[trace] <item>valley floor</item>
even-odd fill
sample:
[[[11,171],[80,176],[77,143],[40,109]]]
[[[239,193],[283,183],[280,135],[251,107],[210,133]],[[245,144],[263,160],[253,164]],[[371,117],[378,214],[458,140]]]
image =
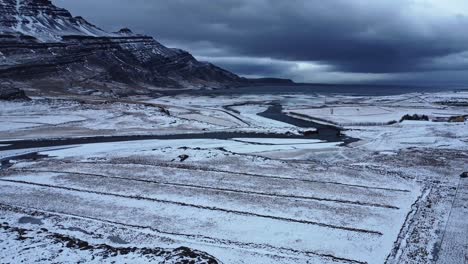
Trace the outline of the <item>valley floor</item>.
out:
[[[2,164],[0,175],[0,263],[38,262],[45,263],[110,262],[141,263],[274,263],[465,263],[468,259],[468,179],[461,174],[468,171],[468,123],[460,120],[468,116],[468,92],[445,92],[429,94],[418,93],[377,97],[330,95],[275,95],[201,96],[181,95],[156,98],[133,98],[117,101],[34,98],[31,102],[0,102],[0,157]],[[312,122],[345,130],[330,138],[312,126]],[[281,104],[283,116],[274,120],[261,113]],[[430,121],[399,121],[406,114],[427,115]],[[68,144],[62,139],[95,137],[92,141]],[[214,132],[213,137],[194,136]],[[40,144],[40,139],[53,143]]]

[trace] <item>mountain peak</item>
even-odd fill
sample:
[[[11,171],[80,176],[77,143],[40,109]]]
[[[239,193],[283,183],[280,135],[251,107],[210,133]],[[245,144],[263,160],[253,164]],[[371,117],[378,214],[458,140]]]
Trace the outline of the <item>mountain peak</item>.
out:
[[[69,35],[105,36],[109,34],[88,22],[83,17],[73,17],[70,12],[65,9],[57,7],[49,0],[0,0],[0,11],[1,15],[0,24],[0,33],[4,34],[13,33],[35,37],[39,42],[56,42],[60,41],[62,36]]]
[[[116,33],[120,35],[133,35],[133,32],[128,28],[123,28],[118,31]]]

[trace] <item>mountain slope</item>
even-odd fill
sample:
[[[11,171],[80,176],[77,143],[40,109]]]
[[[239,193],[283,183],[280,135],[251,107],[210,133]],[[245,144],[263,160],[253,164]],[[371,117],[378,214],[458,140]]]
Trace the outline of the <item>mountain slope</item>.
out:
[[[118,95],[145,92],[152,87],[193,88],[209,87],[214,88],[238,85],[247,81],[234,74],[208,63],[198,61],[188,52],[178,49],[167,48],[151,37],[132,33],[129,29],[123,29],[118,32],[107,32],[79,17],[74,17],[66,10],[55,6],[48,0],[0,0],[0,80],[20,81],[32,84],[36,87],[43,87],[56,92],[71,92],[86,93],[89,88],[84,89],[83,86],[91,87],[99,93],[113,93]],[[113,89],[105,89],[114,81]],[[128,90],[129,84],[134,90]]]

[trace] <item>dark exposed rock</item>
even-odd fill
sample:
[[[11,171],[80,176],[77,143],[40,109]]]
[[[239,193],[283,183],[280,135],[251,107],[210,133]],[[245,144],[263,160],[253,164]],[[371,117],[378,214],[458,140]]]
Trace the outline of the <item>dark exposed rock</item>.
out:
[[[124,35],[130,35],[134,33],[129,29],[127,28],[123,28],[121,29],[117,32],[115,33],[119,34]]]
[[[7,101],[16,100],[30,100],[30,98],[26,96],[25,92],[17,88],[13,88],[5,87],[0,84],[0,100],[9,100]]]
[[[173,249],[159,248],[152,248],[144,247],[140,248],[136,247],[116,247],[106,244],[92,244],[80,239],[71,236],[50,232],[46,229],[42,229],[38,232],[28,229],[11,226],[5,222],[0,225],[0,232],[16,233],[17,236],[17,240],[24,241],[33,239],[39,232],[45,232],[44,238],[51,242],[73,250],[78,250],[87,251],[97,257],[101,257],[105,259],[105,256],[112,256],[125,255],[132,253],[136,255],[145,256],[148,262],[150,263],[154,256],[160,256],[164,258],[166,263],[185,263],[214,264],[218,263],[217,259],[204,252],[199,251],[186,247],[181,247]]]
[[[198,252],[186,247],[181,247],[174,249],[174,250],[171,255],[166,258],[167,260],[171,260],[173,264],[174,263],[180,263],[184,264],[197,263],[216,264],[219,262],[214,258],[210,258],[202,255]]]
[[[449,122],[465,122],[467,120],[468,116],[452,116],[454,117],[450,117],[448,121]]]
[[[310,137],[318,134],[318,131],[316,130],[305,130],[307,131],[302,131],[302,134],[306,137]]]
[[[468,178],[468,172],[464,172],[459,176],[462,178]]]
[[[178,156],[181,162],[182,162],[189,158],[189,156],[185,154],[181,155]]]

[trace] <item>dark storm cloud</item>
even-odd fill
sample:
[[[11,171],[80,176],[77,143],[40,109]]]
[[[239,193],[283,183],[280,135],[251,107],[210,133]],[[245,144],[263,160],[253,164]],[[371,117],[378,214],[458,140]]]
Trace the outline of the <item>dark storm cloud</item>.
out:
[[[136,31],[152,35],[165,44],[181,47],[238,73],[248,75],[276,75],[284,77],[292,76],[301,80],[310,80],[309,68],[327,73],[355,74],[386,78],[403,74],[429,72],[466,71],[468,67],[468,19],[467,15],[468,5],[461,0],[396,0],[392,1],[362,0],[316,0],[219,0],[215,1],[201,0],[99,0],[55,0],[55,4],[69,8],[76,15],[81,15],[110,31],[127,26]],[[312,65],[327,65],[327,67],[302,67],[308,62]]]
[[[261,58],[245,57],[209,57],[199,56],[198,58],[204,61],[208,61],[242,75],[272,76],[279,76],[287,69],[295,66],[295,63],[286,61]]]

